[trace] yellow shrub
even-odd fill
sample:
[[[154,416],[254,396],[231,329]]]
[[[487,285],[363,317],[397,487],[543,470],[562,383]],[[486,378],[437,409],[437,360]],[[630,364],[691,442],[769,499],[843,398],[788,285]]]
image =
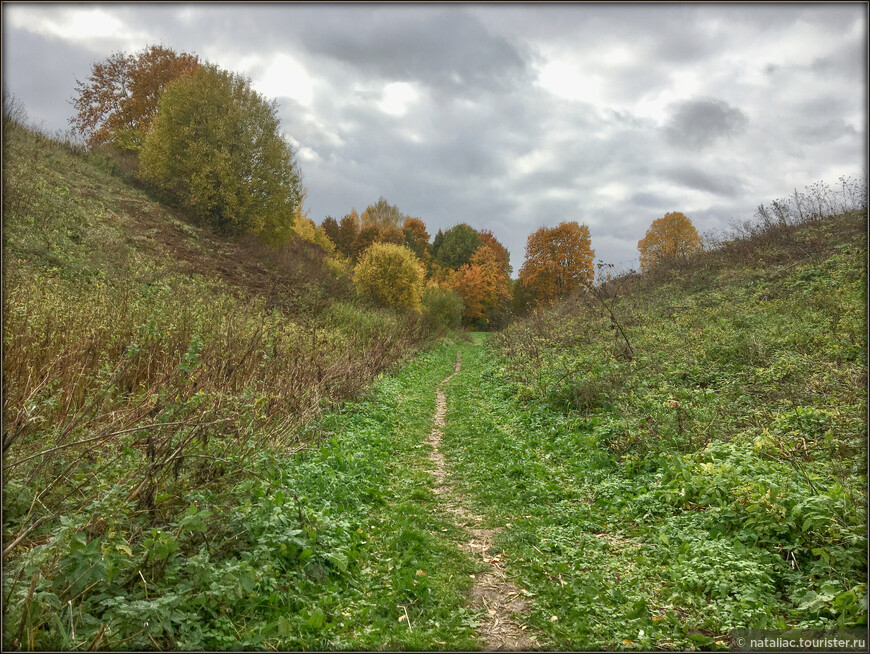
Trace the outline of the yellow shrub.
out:
[[[417,312],[421,311],[422,288],[425,277],[423,266],[411,250],[405,246],[388,243],[373,243],[362,255],[354,270],[354,284],[361,294],[383,305],[393,307],[403,307]]]

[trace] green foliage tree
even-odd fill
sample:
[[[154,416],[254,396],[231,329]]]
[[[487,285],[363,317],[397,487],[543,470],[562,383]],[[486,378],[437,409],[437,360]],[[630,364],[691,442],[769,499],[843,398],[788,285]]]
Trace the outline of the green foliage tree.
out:
[[[291,146],[281,137],[276,105],[254,91],[246,78],[211,65],[204,65],[192,75],[180,78],[166,89],[161,97],[159,110],[141,152],[139,177],[154,185],[193,216],[225,233],[259,232],[270,240],[282,240],[290,236],[295,213],[300,211],[304,195],[300,173]]]
[[[537,295],[533,289],[525,285],[521,279],[511,280],[510,292],[511,298],[511,309],[514,314],[518,316],[525,316],[538,302]]]
[[[437,257],[437,253],[441,246],[443,242],[444,238],[444,233],[440,228],[434,237],[432,244],[432,251],[433,257]]]
[[[436,257],[441,264],[452,269],[456,270],[469,263],[474,253],[483,242],[479,233],[467,224],[458,224],[445,232],[437,250]]]
[[[463,301],[457,292],[451,289],[440,286],[431,282],[423,291],[422,300],[422,310],[423,318],[437,330],[456,329],[460,326],[464,310]]]
[[[354,270],[354,283],[360,294],[385,306],[405,308],[419,313],[421,309],[422,291],[425,274],[423,267],[412,251],[403,245],[391,243],[373,243],[362,255]]]

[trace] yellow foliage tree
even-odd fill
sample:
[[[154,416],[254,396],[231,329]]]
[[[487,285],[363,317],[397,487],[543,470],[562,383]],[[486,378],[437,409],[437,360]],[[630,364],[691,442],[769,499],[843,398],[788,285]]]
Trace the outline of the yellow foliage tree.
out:
[[[194,74],[181,77],[167,87],[160,97],[159,108],[140,154],[140,178],[152,184],[193,217],[209,224],[224,233],[258,233],[278,243],[288,237],[305,195],[295,153],[281,134],[277,103],[267,100],[253,89],[248,79],[211,65],[201,65]]]
[[[539,302],[548,302],[578,291],[583,285],[591,284],[594,279],[593,261],[594,257],[588,226],[573,221],[561,223],[555,228],[542,227],[528,237],[525,261],[519,273],[519,278],[525,287],[531,291]]]
[[[424,268],[411,250],[403,245],[376,242],[365,250],[354,270],[354,284],[361,294],[383,305],[391,307],[401,307],[420,313],[423,285],[425,274]]]
[[[396,205],[390,205],[385,198],[380,197],[378,201],[366,208],[360,217],[362,227],[377,227],[382,229],[395,228],[401,229],[402,224],[404,217]]]
[[[330,254],[334,253],[336,248],[326,231],[322,226],[317,226],[314,221],[301,215],[298,211],[293,224],[293,231],[301,238],[317,245]]]
[[[639,255],[641,270],[646,271],[659,262],[677,257],[684,257],[692,253],[702,250],[701,240],[695,228],[687,217],[682,212],[671,212],[653,222],[647,232],[644,238],[638,242]]]

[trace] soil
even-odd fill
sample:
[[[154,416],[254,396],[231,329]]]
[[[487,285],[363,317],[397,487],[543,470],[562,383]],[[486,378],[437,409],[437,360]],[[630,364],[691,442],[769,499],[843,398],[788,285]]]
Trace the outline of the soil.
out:
[[[517,621],[527,612],[532,604],[523,596],[523,592],[508,580],[505,568],[498,556],[489,552],[500,528],[484,528],[484,518],[470,511],[464,498],[450,482],[450,474],[440,447],[447,406],[446,397],[441,387],[461,371],[461,353],[458,352],[454,372],[443,380],[436,389],[436,408],[428,442],[433,448],[428,457],[434,463],[435,492],[440,502],[440,509],[452,517],[453,523],[467,532],[469,539],[459,545],[462,549],[472,554],[489,567],[486,571],[474,575],[475,581],[471,591],[472,606],[484,612],[476,628],[488,650],[527,650],[539,648],[534,635],[527,633],[527,627]]]

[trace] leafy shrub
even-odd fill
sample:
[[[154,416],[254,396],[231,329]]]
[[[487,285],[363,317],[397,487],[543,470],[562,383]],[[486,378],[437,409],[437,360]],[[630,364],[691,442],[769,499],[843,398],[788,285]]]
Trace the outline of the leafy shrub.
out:
[[[740,628],[759,628],[774,627],[770,619],[772,611],[779,603],[775,580],[783,564],[769,553],[728,538],[709,539],[703,537],[684,541],[676,547],[676,556],[667,573],[678,591],[670,600],[683,605],[697,605],[699,601],[709,603],[705,608],[724,630]]]
[[[443,288],[435,284],[429,284],[422,293],[422,317],[437,330],[457,329],[460,325],[464,307],[461,298],[457,292],[451,289]]]
[[[362,255],[354,270],[354,284],[362,295],[386,307],[400,307],[419,313],[421,309],[423,279],[425,273],[419,261],[410,249],[405,246],[388,243],[374,243]]]

